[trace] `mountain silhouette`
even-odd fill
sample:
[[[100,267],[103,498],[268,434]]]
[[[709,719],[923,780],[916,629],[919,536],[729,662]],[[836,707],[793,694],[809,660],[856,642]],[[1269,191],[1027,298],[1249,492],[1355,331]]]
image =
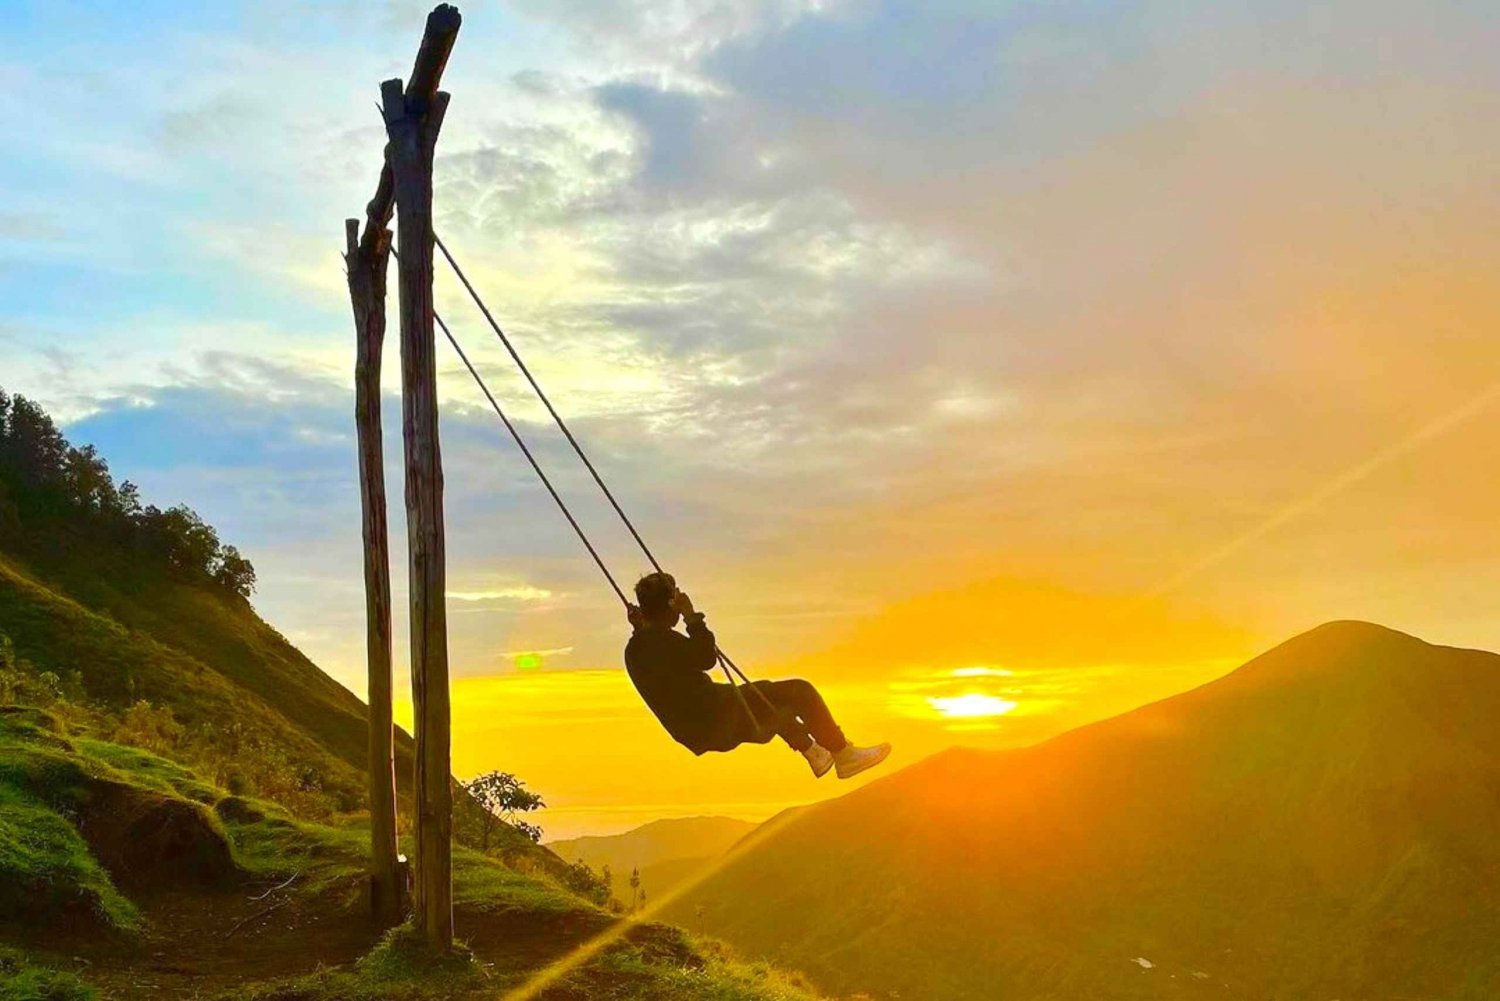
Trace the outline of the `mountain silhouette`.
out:
[[[671,917],[807,971],[829,989],[903,998],[1492,998],[1500,995],[1500,693],[1500,656],[1438,646],[1370,623],[1334,622],[1297,636],[1211,684],[1019,750],[945,752],[746,839],[719,870],[668,909]]]
[[[640,888],[653,898],[664,894],[710,865],[714,859],[756,828],[754,823],[726,817],[704,816],[656,820],[619,834],[584,836],[547,842],[546,847],[568,862],[582,861],[597,871],[608,865],[611,872],[613,893],[617,900],[631,900],[630,874],[638,872]]]

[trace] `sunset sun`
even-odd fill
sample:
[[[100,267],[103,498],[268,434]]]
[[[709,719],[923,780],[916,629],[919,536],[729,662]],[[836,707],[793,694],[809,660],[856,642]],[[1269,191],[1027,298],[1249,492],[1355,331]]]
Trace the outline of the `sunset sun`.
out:
[[[994,696],[980,693],[966,693],[961,695],[948,697],[930,697],[926,700],[941,716],[953,718],[967,718],[990,717],[1005,715],[1015,709],[1019,703]]]

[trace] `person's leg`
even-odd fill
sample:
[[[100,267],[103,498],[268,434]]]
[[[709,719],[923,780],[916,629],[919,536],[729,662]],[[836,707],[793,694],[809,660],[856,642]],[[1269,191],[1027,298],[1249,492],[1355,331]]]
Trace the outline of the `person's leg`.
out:
[[[775,682],[755,681],[741,687],[743,696],[762,731],[780,736],[793,750],[804,752],[816,742],[815,737],[801,720],[795,707],[789,704]]]
[[[783,681],[761,681],[753,683],[758,690],[762,691],[773,705],[783,711],[780,715],[793,718],[787,725],[804,741],[812,740],[836,755],[848,742],[820,694],[812,684],[802,679],[792,679]],[[804,750],[792,738],[782,734],[795,749]],[[746,693],[752,704],[761,701],[752,693]]]
[[[712,721],[706,728],[708,733],[701,742],[704,750],[727,752],[742,744],[766,744],[778,737],[777,727],[770,721],[774,714],[767,710],[759,699],[745,690],[738,693],[728,683],[715,683],[713,687],[717,696],[710,710]]]

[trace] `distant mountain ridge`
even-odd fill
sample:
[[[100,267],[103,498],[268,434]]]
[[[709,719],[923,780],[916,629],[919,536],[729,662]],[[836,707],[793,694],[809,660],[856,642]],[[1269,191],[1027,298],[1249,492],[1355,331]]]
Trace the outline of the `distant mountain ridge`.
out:
[[[582,861],[597,871],[609,865],[616,898],[628,902],[630,892],[628,882],[632,869],[639,869],[641,887],[651,899],[657,898],[700,871],[757,827],[756,823],[725,817],[691,817],[656,820],[617,835],[594,835],[548,842],[545,846],[569,862]]]
[[[547,846],[565,858],[589,861],[593,858],[630,860],[631,864],[646,865],[670,859],[718,854],[755,829],[757,823],[728,817],[701,816],[655,820],[618,834],[608,835],[589,835],[547,842]]]
[[[1439,646],[1369,623],[1335,622],[1298,636],[1206,686],[1020,750],[945,752],[752,837],[699,886],[668,908],[669,916],[808,971],[829,988],[907,999],[1026,998],[1392,997],[1492,998],[1500,995],[1500,656]]]

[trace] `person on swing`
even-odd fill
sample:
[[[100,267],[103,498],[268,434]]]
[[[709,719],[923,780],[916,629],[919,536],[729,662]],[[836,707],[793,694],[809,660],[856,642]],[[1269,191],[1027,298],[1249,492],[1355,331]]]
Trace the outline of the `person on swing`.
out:
[[[713,682],[708,673],[718,664],[716,641],[705,620],[669,573],[652,573],[641,578],[634,587],[637,604],[628,610],[634,631],[624,650],[629,677],[650,709],[674,739],[699,755],[711,751],[728,751],[744,743],[767,743],[776,735],[804,756],[816,778],[834,768],[844,780],[881,763],[891,751],[889,743],[861,749],[848,742],[817,690],[807,680],[755,681],[743,687],[743,704],[731,684]],[[680,619],[686,622],[686,636],[675,629]]]

